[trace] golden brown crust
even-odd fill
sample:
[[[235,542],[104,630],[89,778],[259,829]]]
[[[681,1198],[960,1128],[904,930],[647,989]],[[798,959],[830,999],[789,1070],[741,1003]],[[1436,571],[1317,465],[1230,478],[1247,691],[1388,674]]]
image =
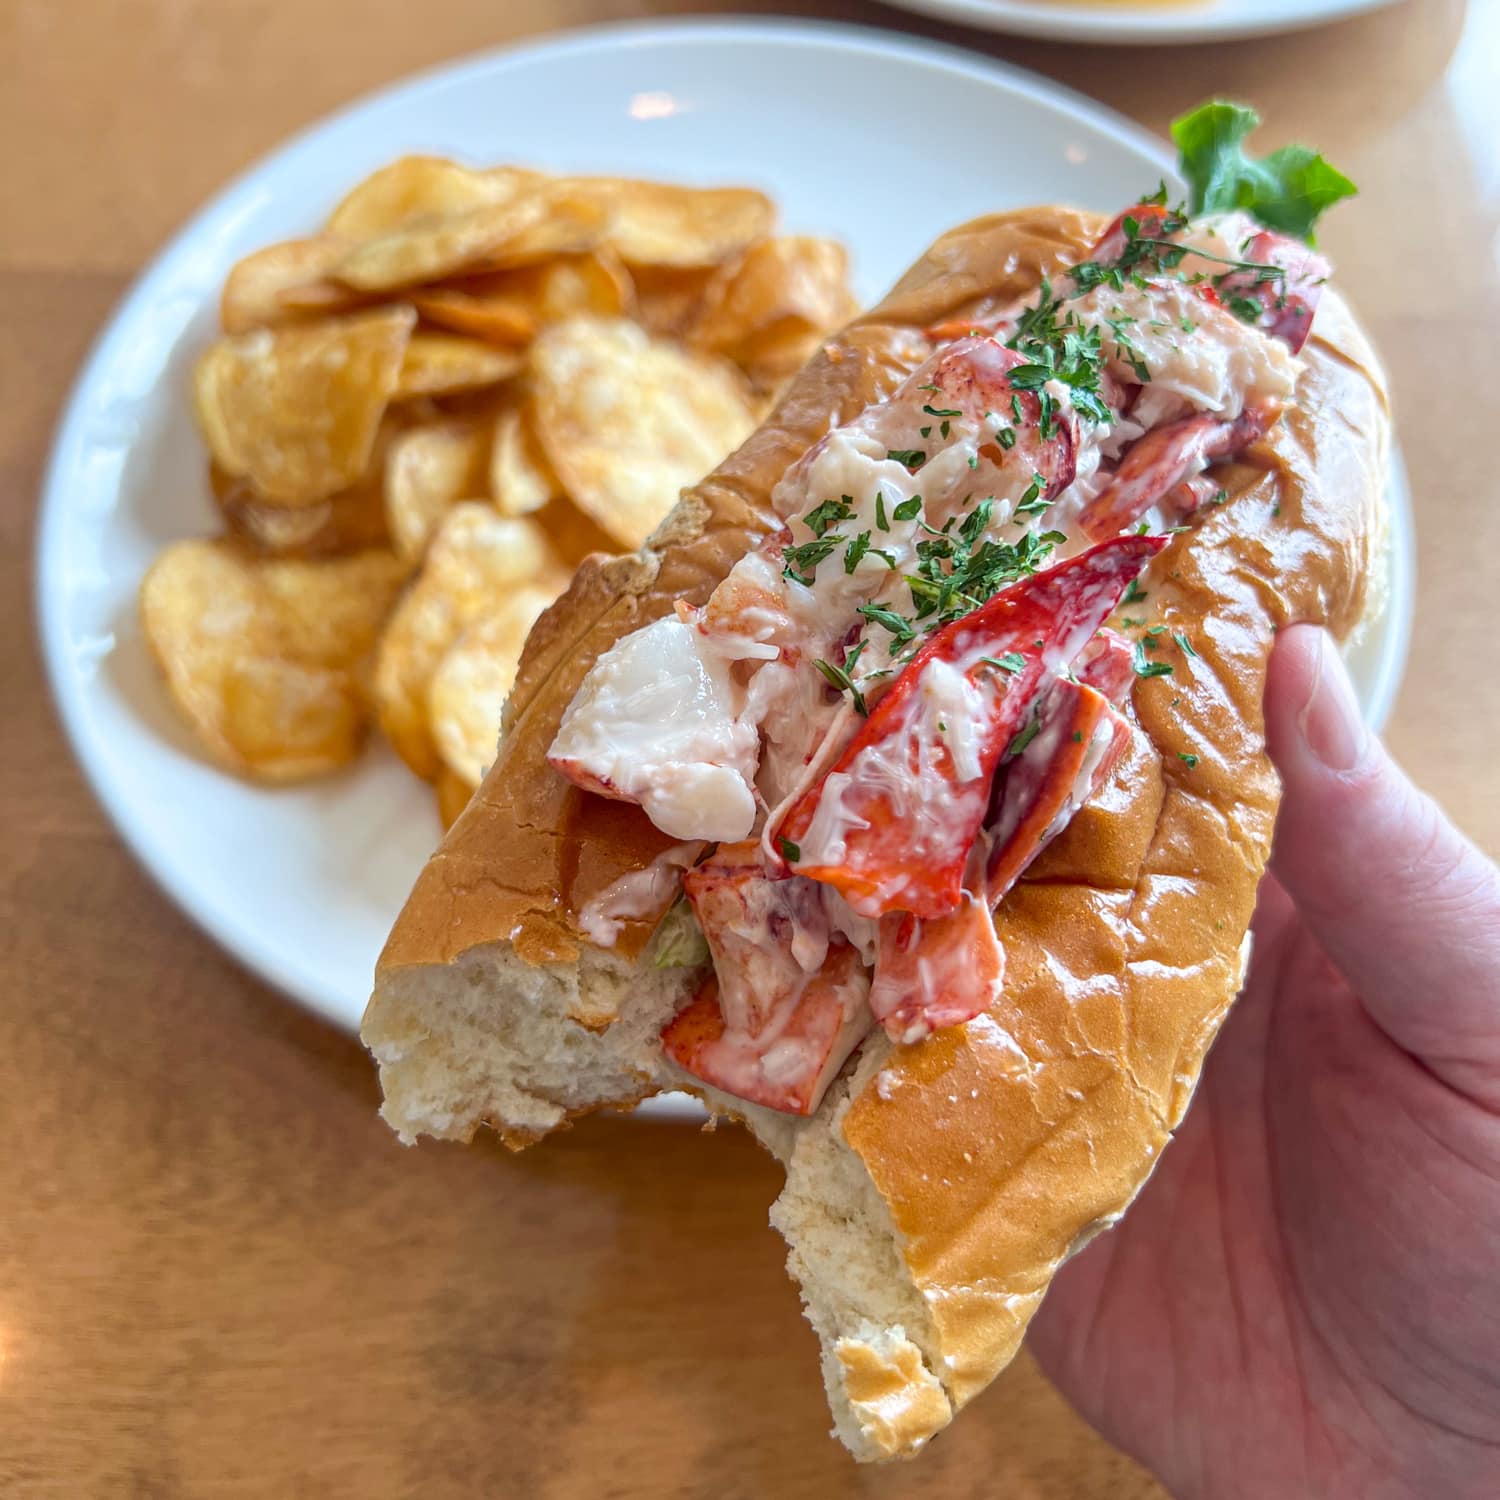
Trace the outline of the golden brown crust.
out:
[[[854,1446],[860,1457],[880,1460],[912,1455],[951,1420],[952,1408],[940,1382],[927,1370],[918,1347],[908,1340],[884,1339],[879,1347],[863,1339],[845,1338],[836,1341],[833,1348],[843,1397],[859,1433]]]
[[[1208,1046],[1239,986],[1246,934],[1280,791],[1263,749],[1260,695],[1275,629],[1307,619],[1346,633],[1360,615],[1382,488],[1388,423],[1383,374],[1340,298],[1325,293],[1295,409],[1222,480],[1230,497],[1162,553],[1147,578],[1153,622],[1187,634],[1198,655],[1168,651],[1174,675],[1137,684],[1135,744],[1111,781],[1003,903],[996,920],[1008,956],[1005,996],[987,1016],[896,1053],[849,1108],[842,1129],[888,1206],[944,1356],[937,1373],[956,1409],[1010,1360],[1057,1264],[1133,1198],[1186,1107]],[[943,237],[879,306],[824,348],[758,434],[694,491],[639,558],[589,563],[528,642],[500,760],[419,881],[382,957],[382,967],[450,961],[468,946],[508,938],[532,964],[576,956],[578,907],[625,870],[641,867],[669,842],[637,810],[581,794],[553,774],[542,759],[562,712],[594,657],[625,632],[666,611],[678,595],[698,603],[773,520],[768,496],[784,470],[821,434],[888,392],[928,353],[924,326],[1002,309],[1087,251],[1103,220],[1047,208],[980,219]],[[880,1386],[884,1408],[905,1413],[881,1451],[907,1451],[948,1419],[913,1371],[909,1400]],[[639,952],[645,925],[626,933],[625,952]]]

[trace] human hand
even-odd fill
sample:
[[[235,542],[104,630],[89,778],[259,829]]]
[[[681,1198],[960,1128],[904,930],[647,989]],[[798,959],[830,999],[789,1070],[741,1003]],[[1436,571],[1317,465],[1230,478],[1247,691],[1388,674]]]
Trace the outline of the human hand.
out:
[[[1130,1215],[1062,1270],[1033,1325],[1031,1345],[1052,1377],[1089,1420],[1184,1497],[1406,1497],[1451,1500],[1500,1494],[1500,873],[1416,790],[1362,726],[1347,676],[1326,634],[1295,626],[1276,643],[1266,694],[1268,747],[1285,783],[1273,865],[1258,902],[1250,980],[1208,1060],[1193,1107]]]

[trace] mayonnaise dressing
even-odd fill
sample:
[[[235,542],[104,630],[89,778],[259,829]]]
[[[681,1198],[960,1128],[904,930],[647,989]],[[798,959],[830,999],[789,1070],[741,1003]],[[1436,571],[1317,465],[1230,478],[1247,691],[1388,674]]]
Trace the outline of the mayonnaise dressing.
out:
[[[588,941],[601,948],[613,947],[626,922],[657,915],[670,905],[679,887],[683,870],[692,865],[702,852],[704,844],[695,841],[672,846],[660,854],[644,869],[628,872],[609,885],[582,908],[577,915],[578,929]]]

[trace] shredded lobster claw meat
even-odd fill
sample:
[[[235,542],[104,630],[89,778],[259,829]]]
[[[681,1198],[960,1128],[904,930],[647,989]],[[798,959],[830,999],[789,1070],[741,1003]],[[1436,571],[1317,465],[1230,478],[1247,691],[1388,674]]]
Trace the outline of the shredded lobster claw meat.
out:
[[[855,911],[871,917],[899,910],[932,919],[955,911],[962,900],[965,863],[988,808],[994,772],[1006,750],[1027,726],[1039,697],[1054,674],[1067,668],[1112,611],[1126,587],[1166,543],[1163,537],[1123,536],[1010,586],[974,611],[935,633],[908,665],[830,770],[795,801],[773,834],[792,869],[836,888]]]
[[[892,913],[880,919],[878,949],[869,999],[872,1015],[897,1043],[911,1044],[944,1027],[962,1024],[987,1011],[999,997],[1004,977],[1004,953],[997,937],[989,901],[966,893],[957,909],[942,917],[926,919],[904,912]]]
[[[799,1116],[812,1114],[832,1078],[870,1029],[869,981],[856,948],[840,943],[830,949],[824,967],[811,978],[796,1002],[780,1008],[764,1031],[753,1038],[728,1028],[720,1001],[719,980],[710,974],[693,999],[663,1030],[661,1037],[666,1056],[691,1075],[741,1100]]]
[[[1128,699],[1135,680],[1134,649],[1130,641],[1112,629],[1105,628],[1100,630],[1079,655],[1073,666],[1073,676],[1080,683],[1093,689],[1117,707]]]
[[[1005,771],[998,792],[998,809],[993,827],[993,840],[986,867],[986,884],[991,901],[998,903],[1039,853],[1063,828],[1108,774],[1130,741],[1130,725],[1103,694],[1088,686],[1063,679],[1053,687],[1041,709],[1039,733]]]
[[[706,860],[685,872],[682,887],[708,943],[720,981],[720,1004],[731,1027],[755,1037],[765,1031],[783,1006],[796,1003],[812,977],[823,968],[830,942],[830,929],[819,886],[800,877],[774,878],[763,868],[757,840],[720,846]]]
[[[1233,306],[1235,299],[1258,304],[1261,312],[1253,319],[1255,325],[1286,343],[1294,354],[1301,350],[1310,334],[1321,294],[1332,271],[1328,261],[1304,243],[1268,229],[1250,240],[1244,251],[1247,261],[1278,269],[1278,276],[1249,270],[1231,273],[1217,286],[1218,301]]]
[[[1080,514],[1079,526],[1091,540],[1100,541],[1135,525],[1147,511],[1177,490],[1207,464],[1235,456],[1266,433],[1279,415],[1279,407],[1269,404],[1249,407],[1231,422],[1200,413],[1154,429],[1134,442],[1104,486]]]

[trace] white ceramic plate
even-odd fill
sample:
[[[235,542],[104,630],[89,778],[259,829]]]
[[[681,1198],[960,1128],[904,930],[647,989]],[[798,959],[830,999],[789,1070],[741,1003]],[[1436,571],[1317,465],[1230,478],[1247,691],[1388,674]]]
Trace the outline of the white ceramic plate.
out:
[[[1118,0],[979,0],[885,0],[889,4],[979,28],[1050,39],[1102,43],[1155,44],[1225,40],[1291,31],[1320,25],[1392,4],[1396,0],[1164,0],[1160,3],[1129,4]]]
[[[339,114],[288,144],[224,191],[181,232],[130,292],[88,359],[61,424],[43,495],[38,561],[40,624],[51,679],[67,730],[97,795],[142,863],[192,917],[250,968],[336,1024],[357,1026],[385,932],[440,831],[430,792],[380,747],[345,774],[295,789],[262,790],[216,770],[196,753],[149,661],[136,615],[136,591],[147,566],[169,541],[213,529],[201,446],[188,412],[187,385],[192,359],[214,333],[217,294],[229,265],[252,248],[311,228],[355,179],[402,152],[429,149],[483,162],[521,159],[546,167],[764,185],[779,201],[787,226],[838,235],[854,249],[859,293],[873,300],[942,229],[984,211],[1052,199],[1113,211],[1170,166],[1163,146],[1126,121],[1036,78],[949,51],[847,29],[784,24],[712,23],[603,29],[460,62],[399,85]],[[1387,711],[1400,672],[1411,593],[1411,545],[1404,501],[1398,499],[1393,608],[1356,662],[1363,699],[1377,720]],[[932,136],[931,121],[962,118],[967,128]],[[994,141],[1025,139],[1026,152],[995,155]]]

